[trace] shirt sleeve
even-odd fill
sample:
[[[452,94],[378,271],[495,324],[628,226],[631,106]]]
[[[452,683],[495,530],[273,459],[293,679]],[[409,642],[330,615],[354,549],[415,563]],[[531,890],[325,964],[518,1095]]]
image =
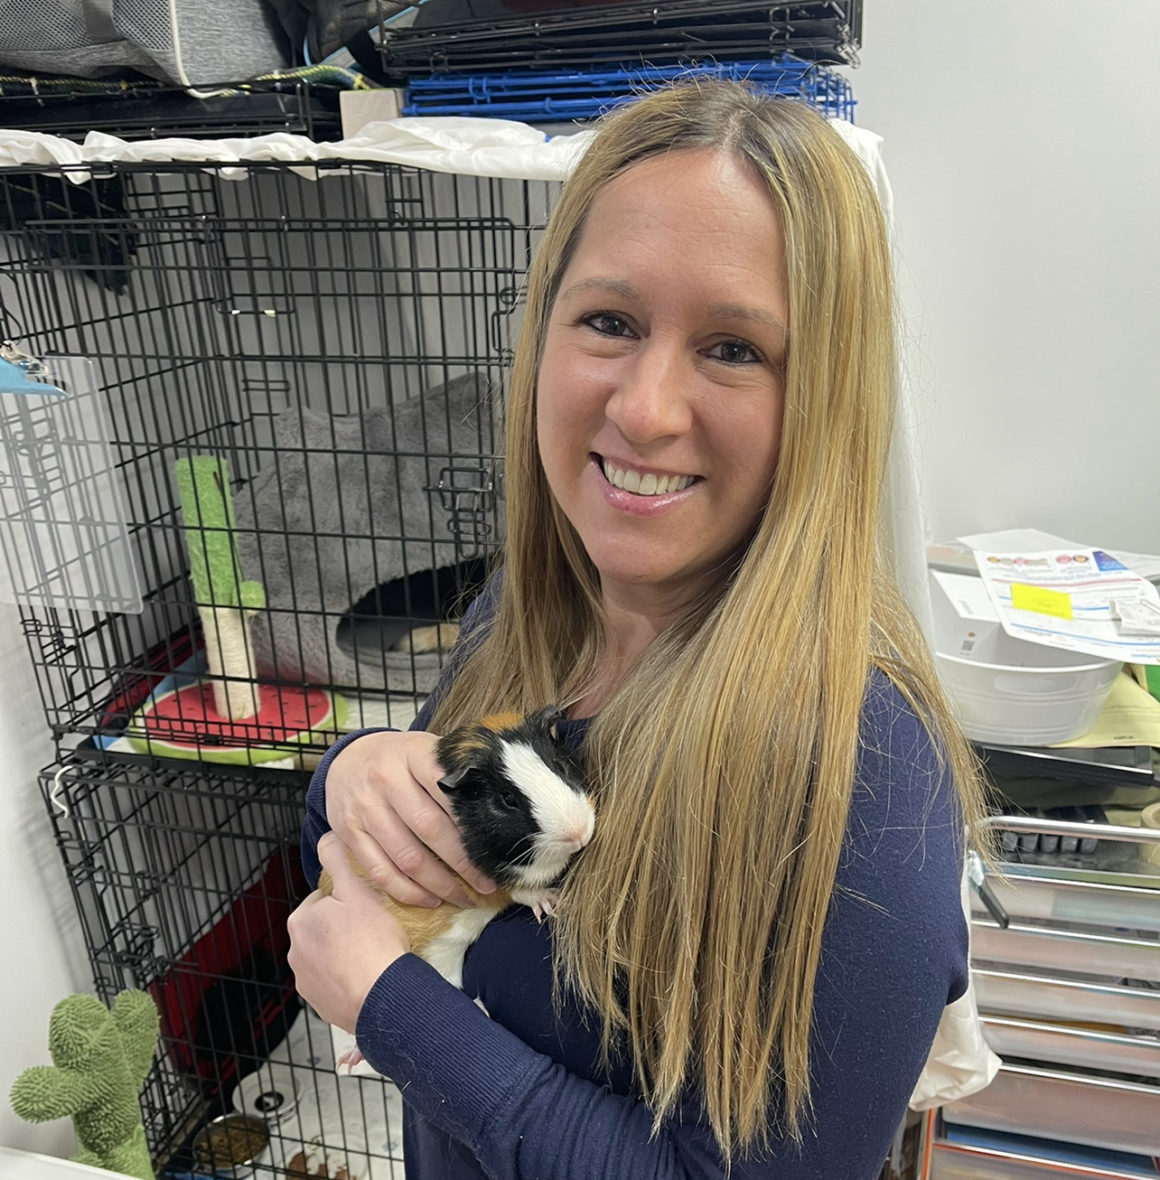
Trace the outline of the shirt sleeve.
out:
[[[642,1101],[612,1093],[606,1087],[571,1074],[549,1057],[531,1050],[523,1041],[484,1014],[475,1003],[415,955],[405,955],[385,971],[372,990],[357,1020],[356,1039],[368,1062],[399,1085],[408,1104],[430,1122],[469,1147],[487,1175],[545,1180],[654,1180],[696,1177],[700,1180],[720,1180],[725,1175],[710,1137],[697,1124],[675,1125],[652,1137],[652,1114]],[[731,1175],[740,1180],[784,1174],[735,1166]]]
[[[925,730],[894,689],[879,680],[868,692],[854,801],[827,923],[815,992],[811,1072],[812,1113],[799,1143],[774,1135],[769,1152],[734,1161],[730,1177],[740,1180],[875,1180],[900,1122],[944,1008],[966,985],[966,930],[960,902],[961,823],[948,775]],[[397,960],[376,982],[359,1016],[355,1035],[367,1061],[398,1084],[415,1113],[474,1153],[486,1175],[545,1180],[684,1180],[721,1180],[727,1173],[694,1098],[654,1136],[652,1113],[643,1101],[573,1073],[511,1031],[517,1020],[493,1005],[493,1019],[413,954]]]

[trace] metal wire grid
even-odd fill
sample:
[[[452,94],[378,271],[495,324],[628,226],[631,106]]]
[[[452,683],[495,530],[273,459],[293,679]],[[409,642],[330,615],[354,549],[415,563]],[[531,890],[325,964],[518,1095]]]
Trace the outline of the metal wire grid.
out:
[[[303,81],[288,80],[252,89],[196,98],[182,89],[145,81],[121,83],[115,88],[79,79],[34,79],[15,74],[0,74],[0,126],[13,129],[25,129],[81,140],[94,128],[127,140],[162,138],[171,135],[200,138],[264,134],[277,131],[302,134],[316,141],[341,138],[341,124],[336,91],[324,91]]]
[[[304,781],[296,773],[252,771],[243,778],[202,768],[159,774],[148,768],[71,762],[46,769],[40,781],[76,904],[98,994],[107,1003],[128,986],[151,993],[162,1015],[161,1047],[142,1094],[142,1110],[150,1149],[160,1177],[199,1171],[191,1154],[192,1137],[211,1119],[237,1110],[255,1114],[254,1089],[280,1090],[282,1109],[270,1112],[271,1144],[257,1175],[276,1176],[323,1164],[333,1178],[344,1168],[349,1180],[391,1180],[402,1173],[398,1091],[380,1078],[337,1076],[330,1030],[298,1002],[285,961],[287,915],[304,893],[296,850]]]
[[[417,600],[447,602],[469,587],[502,535],[502,472],[498,458],[498,395],[520,314],[522,275],[555,193],[553,184],[445,176],[386,165],[325,163],[308,180],[286,164],[247,164],[243,181],[226,169],[177,165],[116,165],[79,184],[23,169],[0,172],[0,221],[8,228],[0,284],[4,331],[33,356],[78,355],[93,360],[106,410],[111,461],[123,492],[129,548],[145,594],[142,614],[80,610],[65,602],[20,608],[47,717],[62,746],[103,746],[145,694],[185,666],[201,642],[173,476],[174,460],[208,452],[228,461],[234,497],[261,567],[272,535],[292,554],[291,593],[268,612],[268,626],[288,625],[291,633],[337,628],[346,616],[328,603],[310,618],[304,604],[327,559],[352,568],[391,544],[400,551],[404,577],[387,605],[392,621],[406,623]],[[430,668],[406,649],[387,660],[379,651],[356,652],[356,663],[285,675],[279,662],[276,685],[320,684],[361,698],[395,693],[407,717],[429,686]],[[345,492],[336,508],[308,478],[332,456],[362,475],[361,496],[396,462],[399,497],[420,490],[427,500],[420,517],[391,522],[344,519]],[[418,436],[387,441],[385,457],[348,432],[288,447],[275,438],[286,417],[310,412],[326,423],[378,412],[389,422],[419,406]],[[281,495],[310,521],[330,511],[326,528],[265,524],[247,498],[257,476],[272,471]],[[462,422],[424,398],[432,388],[473,373],[491,391]],[[5,447],[27,451],[43,441],[10,433],[17,415],[5,412]],[[257,567],[244,575],[268,583],[278,572]],[[467,431],[466,453],[449,454],[452,433],[462,443]],[[9,511],[0,528],[26,527]],[[351,585],[349,607],[367,589]]]
[[[766,91],[806,102],[825,116],[852,120],[855,103],[849,82],[832,69],[781,54],[770,60],[718,63],[693,66],[588,68],[568,71],[515,70],[490,73],[453,72],[413,79],[407,84],[403,115],[482,115],[515,119],[532,123],[594,118],[650,89],[693,76],[748,81]]]
[[[728,61],[784,52],[823,63],[855,65],[861,40],[861,0],[800,0],[796,3],[769,4],[767,0],[674,0],[661,6],[654,3],[616,3],[578,9],[562,4],[549,11],[488,17],[464,17],[461,9],[430,3],[418,8],[413,25],[391,18],[381,28],[380,53],[385,75],[407,79],[440,72],[499,70],[516,67],[551,69],[583,67],[601,63],[638,61],[653,65],[702,60]]]

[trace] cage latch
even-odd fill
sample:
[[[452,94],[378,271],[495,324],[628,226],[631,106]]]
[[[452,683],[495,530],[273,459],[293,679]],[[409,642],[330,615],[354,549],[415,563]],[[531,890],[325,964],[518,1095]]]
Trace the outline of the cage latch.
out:
[[[441,469],[437,483],[424,489],[427,493],[438,494],[442,508],[448,513],[448,529],[457,540],[479,549],[493,535],[494,530],[489,520],[489,514],[494,504],[498,479],[497,466],[446,466]]]

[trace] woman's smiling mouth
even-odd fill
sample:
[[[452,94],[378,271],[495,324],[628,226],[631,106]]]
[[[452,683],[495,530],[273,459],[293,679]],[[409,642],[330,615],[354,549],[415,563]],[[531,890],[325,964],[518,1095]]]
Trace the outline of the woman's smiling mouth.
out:
[[[641,473],[620,468],[601,456],[597,456],[604,476],[608,483],[615,487],[639,496],[655,496],[682,491],[695,482],[696,476],[673,474]]]

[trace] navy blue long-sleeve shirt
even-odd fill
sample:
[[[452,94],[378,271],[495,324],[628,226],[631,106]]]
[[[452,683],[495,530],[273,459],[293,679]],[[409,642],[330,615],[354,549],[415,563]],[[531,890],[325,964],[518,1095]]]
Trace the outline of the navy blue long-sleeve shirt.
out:
[[[694,1094],[654,1137],[651,1112],[635,1090],[627,1066],[602,1072],[598,1063],[598,1023],[565,1000],[558,1017],[552,1006],[551,923],[540,926],[526,907],[513,907],[492,921],[465,957],[463,991],[456,990],[413,953],[398,959],[376,981],[357,1020],[356,1039],[367,1061],[399,1086],[404,1100],[404,1156],[408,1180],[476,1180],[480,1177],[549,1180],[711,1180],[726,1174]],[[961,996],[967,985],[967,934],[960,898],[960,819],[951,784],[922,725],[895,688],[875,671],[865,693],[855,791],[826,925],[815,991],[811,1059],[812,1114],[800,1145],[775,1138],[770,1153],[733,1162],[733,1180],[871,1180],[878,1175],[923,1064],[944,1006]],[[308,792],[302,847],[308,880],[318,878],[317,841],[325,831],[325,777],[334,755],[353,735],[332,748],[315,773]],[[563,739],[578,745],[588,723],[564,722]],[[415,728],[426,728],[430,706],[416,718]]]

